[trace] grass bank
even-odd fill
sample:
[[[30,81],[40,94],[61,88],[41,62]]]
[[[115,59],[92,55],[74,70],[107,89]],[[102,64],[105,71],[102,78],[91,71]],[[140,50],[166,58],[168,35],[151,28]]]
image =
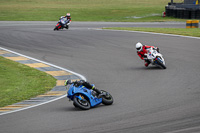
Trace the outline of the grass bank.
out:
[[[13,61],[7,59],[0,56],[0,107],[1,107],[22,101],[22,100],[26,100],[32,97],[34,97],[40,94],[42,94],[49,90],[51,90],[56,84],[56,79],[49,75],[45,73],[35,69]]]
[[[187,29],[185,28],[148,28],[138,27],[140,28],[136,27],[114,27],[110,28],[102,28],[104,29],[119,30],[137,31],[151,32],[158,33],[173,34],[187,36],[200,37],[200,29],[198,28]]]
[[[19,21],[57,21],[59,17],[65,15],[67,11],[71,13],[72,20],[77,21],[114,21],[129,22],[150,21],[148,22],[155,21],[184,21],[182,20],[168,17],[164,18],[162,16],[162,12],[165,11],[165,5],[167,5],[170,0],[1,0],[0,9],[0,20]]]

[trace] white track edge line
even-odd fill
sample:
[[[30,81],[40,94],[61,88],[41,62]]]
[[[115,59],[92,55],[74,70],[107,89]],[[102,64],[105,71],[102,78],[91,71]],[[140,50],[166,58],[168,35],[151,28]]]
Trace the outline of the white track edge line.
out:
[[[64,95],[59,97],[45,102],[38,104],[27,107],[20,109],[15,110],[6,112],[4,113],[0,113],[0,117],[2,115],[4,115],[12,113],[21,111],[35,107],[45,104],[58,100],[63,98],[67,96],[67,94]]]
[[[50,66],[55,67],[62,70],[67,71],[73,74],[78,76],[82,79],[86,81],[86,78],[82,75],[72,71],[58,66],[42,61],[28,56],[12,51],[5,48],[0,47],[0,49],[16,54],[20,56],[22,56],[32,60],[40,62],[46,64]],[[3,115],[12,113],[24,110],[35,107],[45,104],[58,100],[67,96],[67,94],[64,95],[59,97],[48,101],[44,102],[40,104],[34,105],[20,109],[15,110],[6,112],[4,113],[0,113],[0,116]]]
[[[53,67],[55,67],[62,70],[67,71],[71,73],[80,77],[81,79],[86,80],[86,78],[82,75],[67,69],[54,65],[50,63],[45,62],[31,57],[18,53],[4,48],[0,47],[0,49],[2,49],[9,52],[16,54],[20,56],[22,56],[27,58],[33,60],[43,63],[47,65],[49,65]]]

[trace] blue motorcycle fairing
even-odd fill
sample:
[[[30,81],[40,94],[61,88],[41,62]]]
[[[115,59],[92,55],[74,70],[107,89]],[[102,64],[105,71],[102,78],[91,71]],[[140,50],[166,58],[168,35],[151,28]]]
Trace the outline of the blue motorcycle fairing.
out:
[[[67,23],[70,21],[65,18],[61,18],[59,21],[62,26],[67,24]]]
[[[79,99],[84,101],[86,99],[81,99],[83,98],[79,95],[80,96],[76,96],[78,99],[79,97]]]
[[[91,107],[93,107],[101,103],[102,103],[102,98],[98,98],[93,96],[92,93],[93,90],[88,89],[85,87],[81,85],[82,86],[76,87],[75,87],[73,83],[69,88],[67,97],[72,100],[73,100],[74,95],[77,94],[81,94],[87,97],[88,98],[91,105]],[[81,100],[83,99],[79,96],[78,98]]]

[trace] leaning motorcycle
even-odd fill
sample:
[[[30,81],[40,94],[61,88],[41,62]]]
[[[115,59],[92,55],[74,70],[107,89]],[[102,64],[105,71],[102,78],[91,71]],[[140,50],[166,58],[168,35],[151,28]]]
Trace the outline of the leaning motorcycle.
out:
[[[89,110],[92,107],[94,107],[102,103],[105,105],[109,105],[113,104],[113,98],[110,93],[107,92],[103,90],[101,90],[101,97],[99,98],[97,94],[94,90],[90,89],[88,89],[85,87],[81,85],[80,86],[75,83],[77,82],[70,84],[67,85],[68,93],[67,91],[67,96],[71,102],[72,101],[73,101],[73,105],[78,108],[85,110]]]
[[[57,23],[54,29],[54,31],[57,30],[63,29],[64,28],[69,29],[69,27],[70,23],[68,19],[67,21],[67,18],[63,17],[64,18],[60,18],[60,19]]]
[[[165,61],[162,54],[158,53],[158,51],[154,49],[152,47],[147,50],[148,51],[147,54],[147,59],[152,63],[150,64],[155,65],[161,68],[166,69]]]

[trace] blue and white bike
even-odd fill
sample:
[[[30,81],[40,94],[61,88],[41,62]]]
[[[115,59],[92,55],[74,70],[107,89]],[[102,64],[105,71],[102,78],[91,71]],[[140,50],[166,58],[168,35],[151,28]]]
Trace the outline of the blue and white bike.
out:
[[[59,21],[57,23],[54,29],[54,32],[56,30],[63,29],[64,28],[69,29],[70,21],[66,19],[68,18],[62,17],[61,17]]]
[[[74,83],[68,84],[67,85],[68,93],[67,91],[67,96],[72,102],[73,100],[73,105],[78,108],[85,110],[87,110],[98,105],[102,103],[105,105],[109,105],[113,104],[113,98],[110,93],[107,92],[103,90],[101,90],[101,97],[98,97],[97,93],[93,90],[92,89],[88,89],[82,85],[78,86],[75,81]]]

